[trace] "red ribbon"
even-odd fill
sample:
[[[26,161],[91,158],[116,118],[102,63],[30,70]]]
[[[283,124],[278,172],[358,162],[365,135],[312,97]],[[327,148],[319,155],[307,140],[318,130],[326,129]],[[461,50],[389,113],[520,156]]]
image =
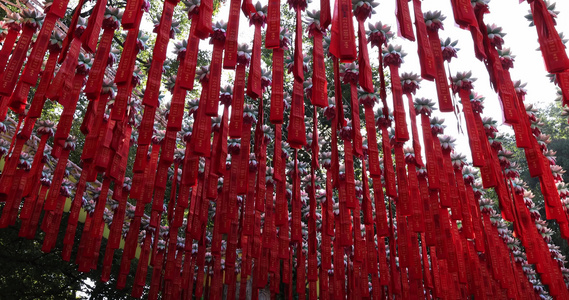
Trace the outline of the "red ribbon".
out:
[[[212,152],[212,172],[217,175],[222,177],[225,172],[226,168],[226,160],[228,153],[227,143],[228,129],[228,117],[229,119],[228,111],[229,109],[227,105],[225,105],[221,122],[221,127],[219,131],[215,133],[214,140],[214,146]]]
[[[12,93],[16,84],[21,69],[34,34],[36,30],[36,28],[24,24],[21,36],[20,37],[4,71],[0,76],[0,95],[6,96],[10,96]],[[47,18],[46,22],[50,23],[51,22],[55,23],[55,18]],[[3,101],[7,100],[5,97]]]
[[[320,2],[320,26],[322,29],[326,29],[331,23],[332,22],[330,4],[330,0],[323,0],[321,1]]]
[[[99,137],[102,133],[102,127],[104,127],[104,132],[106,132],[106,123],[108,123],[104,121],[104,111],[110,94],[102,94],[99,99],[95,102],[97,105],[96,110],[94,113],[93,124],[89,133],[86,137],[81,158],[84,161],[89,161],[96,157],[96,148],[98,143]]]
[[[377,139],[377,134],[375,124],[375,118],[372,106],[364,105],[365,120],[365,124],[367,136],[368,144],[368,152],[367,154],[369,167],[370,177],[377,178],[381,176],[381,172],[379,158],[379,153]]]
[[[29,179],[28,180],[28,186],[26,190],[32,190],[36,191],[23,196],[36,196],[37,192],[35,187],[40,184],[39,180],[40,172],[43,168],[44,163],[43,160],[43,155],[47,141],[50,136],[48,135],[42,135],[35,154],[30,171],[28,175]],[[21,216],[26,215],[23,211],[20,218],[26,218]],[[39,186],[36,188],[39,189]]]
[[[224,58],[223,67],[226,69],[234,69],[237,63],[238,34],[239,25],[240,9],[241,0],[231,0],[230,2],[229,15],[226,34],[225,56]],[[270,26],[273,19],[269,16],[268,21]],[[236,73],[236,79],[238,78]]]
[[[354,244],[353,242],[354,250],[354,255],[353,259],[354,261],[354,265],[361,264],[365,258],[365,253],[364,255],[365,247],[365,240],[363,240],[361,230],[361,212],[360,208],[359,201],[356,201],[355,208],[352,210],[354,218],[353,219],[353,224]]]
[[[239,156],[236,162],[237,167],[238,165],[237,174],[237,185],[236,187],[237,195],[246,195],[248,188],[247,184],[248,180],[249,172],[248,173],[249,167],[250,145],[251,139],[251,130],[252,124],[247,122],[243,126],[241,141],[241,146]]]
[[[391,202],[389,202],[388,211],[389,211],[390,229],[389,241],[390,255],[389,259],[390,265],[390,275],[392,280],[390,280],[390,289],[393,294],[400,295],[401,293],[401,281],[399,280],[400,276],[400,272],[396,265],[396,258],[395,251],[391,249],[396,249],[394,228],[392,212]]]
[[[451,203],[450,205],[452,213],[452,220],[463,220],[462,207],[459,196],[459,192],[455,178],[454,170],[450,154],[450,150],[443,150],[443,164],[448,177],[450,197]]]
[[[105,208],[111,179],[105,176],[99,197],[99,200],[96,205],[94,211],[92,215],[91,228],[95,230],[90,230],[86,238],[87,243],[85,250],[87,251],[83,256],[87,258],[92,258],[96,255],[98,255],[99,249],[95,249],[94,245],[99,241],[99,232],[101,227],[105,225],[103,221],[103,215]]]
[[[374,88],[372,80],[372,73],[370,64],[368,51],[367,44],[368,42],[366,37],[366,33],[363,21],[358,21],[358,47],[359,51],[358,54],[359,76],[359,84],[363,89],[369,93],[374,93]]]
[[[311,100],[313,105],[319,107],[324,108],[328,106],[327,86],[327,82],[325,70],[324,54],[323,49],[323,33],[319,30],[314,30],[313,33],[314,44],[313,51],[313,64],[312,91]],[[273,84],[274,87],[274,81]]]
[[[373,178],[373,187],[375,206],[376,217],[375,218],[375,222],[377,233],[376,231],[378,237],[384,237],[388,235],[387,214],[386,212],[384,196],[380,178]]]
[[[306,145],[306,128],[304,122],[304,99],[303,86],[302,81],[294,80],[293,93],[292,98],[291,109],[289,118],[288,137],[288,142],[292,148],[300,148]]]
[[[415,37],[413,33],[412,23],[409,8],[407,2],[410,0],[396,0],[396,12],[397,20],[399,31],[401,36],[409,40],[415,41]]]
[[[545,63],[547,69],[549,73],[558,73],[569,69],[569,59],[566,54],[565,47],[555,27],[553,18],[549,12],[546,3],[542,0],[532,0],[530,3],[533,20],[537,30],[540,47]]]
[[[262,241],[263,239],[262,245],[263,249],[273,250],[276,236],[275,215],[275,211],[273,203],[274,197],[274,184],[268,183],[265,193],[265,209],[265,223],[263,228]],[[272,266],[276,268],[276,265]],[[270,254],[273,255],[273,253]]]
[[[255,210],[255,185],[256,171],[252,171],[249,168],[248,177],[248,184],[245,205],[244,203],[245,209],[243,213],[245,214],[243,223],[242,228],[242,235],[248,236],[252,236],[254,232]]]
[[[280,6],[280,1],[274,0],[268,2],[267,27],[265,41],[265,49],[275,49],[280,47],[280,21],[281,17]]]
[[[296,291],[300,298],[306,298],[305,296],[306,274],[306,261],[305,256],[302,249],[302,243],[299,243],[297,247],[296,254],[297,254],[296,265]]]
[[[424,21],[423,14],[421,7],[421,0],[413,0],[414,13],[415,17],[415,24],[417,35],[418,55],[421,68],[421,77],[427,80],[431,81],[435,80],[436,74],[435,60],[433,52],[428,36],[427,29]]]
[[[407,179],[405,159],[403,151],[403,145],[400,143],[396,143],[394,147],[395,159],[395,163],[397,175],[398,196],[397,203],[397,211],[403,216],[411,216],[411,209],[409,197],[410,197],[409,190],[409,184]]]
[[[161,80],[162,70],[165,59],[166,59],[167,47],[169,41],[175,4],[165,0],[158,29],[158,33],[156,38],[156,42],[153,50],[151,67],[149,71],[148,78],[143,101],[143,104],[147,106],[158,106],[159,91]]]
[[[204,81],[200,99],[200,104],[196,113],[195,122],[193,123],[197,126],[193,129],[192,138],[192,149],[197,155],[209,157],[211,151],[210,147],[211,141],[211,130],[212,132],[211,123],[211,117],[206,115],[206,109],[208,97],[208,83]]]
[[[469,142],[472,154],[473,166],[480,167],[484,165],[484,153],[482,150],[482,146],[477,133],[478,129],[474,118],[474,113],[470,101],[470,91],[468,90],[461,89],[459,93],[463,107],[463,111],[466,122],[468,134]]]
[[[308,271],[307,278],[309,282],[316,282],[318,278],[317,253],[316,225],[316,211],[315,184],[315,180],[314,169],[312,169],[311,182],[311,187],[309,192],[310,206],[310,213],[308,223]]]
[[[431,189],[438,189],[439,185],[438,162],[436,161],[435,152],[433,144],[433,138],[431,132],[430,121],[429,116],[425,114],[421,114],[422,131],[425,150],[427,171],[429,187]]]
[[[373,224],[373,222],[371,202],[369,191],[369,184],[367,175],[367,171],[365,167],[365,163],[363,163],[362,166],[362,173],[363,189],[362,212],[363,212],[364,222],[365,225],[369,225]],[[367,229],[366,232],[367,234]]]
[[[145,280],[147,276],[148,266],[147,264],[138,264],[137,267],[133,289],[131,295],[134,297],[142,297],[143,288],[145,284]],[[150,246],[152,243],[152,236],[151,232],[147,232],[145,239],[142,245],[142,250],[140,256],[140,260],[145,261],[149,260],[150,254]]]
[[[470,26],[470,30],[474,45],[474,49],[475,55],[481,61],[487,58],[487,56],[485,52],[484,43],[485,38],[482,32],[486,33],[486,30],[480,30],[486,26],[481,27],[483,23],[481,23],[483,16],[487,11],[487,7],[481,9],[480,6],[475,6],[474,10],[477,21],[477,26]]]
[[[384,126],[381,128],[382,132],[382,143],[384,168],[383,168],[386,185],[386,190],[385,192],[387,196],[394,198],[398,196],[396,189],[395,172],[393,169],[393,159],[391,153],[392,153],[389,138],[387,127]]]
[[[406,142],[409,138],[409,134],[406,121],[406,116],[405,109],[403,101],[403,94],[402,87],[399,75],[399,71],[397,66],[393,64],[389,66],[392,79],[392,88],[393,100],[395,127],[395,140],[398,142]]]
[[[130,83],[136,60],[136,57],[138,53],[137,42],[139,32],[139,28],[142,16],[142,12],[140,11],[133,22],[133,26],[131,30],[129,30],[123,47],[123,51],[121,54],[121,58],[115,76],[115,82],[119,87]],[[129,0],[122,19],[122,25],[124,29],[128,28],[127,18],[128,14],[127,13],[131,2],[137,2],[136,10],[140,10],[140,4],[143,0]],[[113,117],[115,114],[113,111]]]
[[[447,207],[447,208],[451,206],[450,193],[450,187],[448,179],[448,172],[446,177],[442,175],[447,171],[445,167],[440,140],[435,133],[432,133],[433,146],[435,154],[435,158],[437,163],[437,169],[439,173],[439,183],[440,187],[439,189],[440,203],[442,207]]]
[[[243,120],[244,92],[245,86],[245,70],[246,66],[243,64],[239,64],[236,69],[235,80],[232,104],[232,110],[228,133],[231,138],[237,138],[241,137]]]
[[[425,232],[425,228],[424,215],[423,211],[424,207],[423,200],[421,196],[419,183],[416,170],[415,165],[411,163],[408,163],[408,176],[409,190],[410,200],[409,198],[411,213],[410,222],[413,232]]]
[[[353,14],[351,13],[352,5],[349,0],[339,0],[335,2],[334,13],[332,21],[332,31],[330,53],[343,61],[352,61],[357,59],[357,51],[355,43],[355,36],[353,22]]]
[[[359,106],[357,87],[355,83],[351,82],[350,85],[351,102],[352,122],[352,132],[353,146],[354,154],[359,157],[363,157],[363,141],[361,133],[360,112],[360,104]]]
[[[91,53],[95,52],[97,45],[105,11],[107,4],[107,0],[98,0],[93,9],[89,18],[87,26],[84,32],[81,37],[83,43],[83,47],[86,51]]]
[[[57,20],[57,16],[52,12],[53,8],[53,4],[47,14],[39,33],[35,43],[34,43],[32,51],[29,57],[25,68],[20,80],[26,83],[31,84],[36,84],[38,76],[39,75],[44,58],[45,53],[49,44],[51,33],[55,25],[55,21]],[[42,72],[42,79],[44,75]]]
[[[121,22],[123,28],[129,30],[139,28],[136,20],[138,16],[141,16],[141,7],[143,3],[143,0],[128,0],[126,4]]]
[[[421,150],[421,146],[417,127],[416,114],[412,97],[410,93],[405,93],[408,99],[409,111],[409,115],[411,122],[412,138],[413,150],[416,164],[420,167],[423,167],[424,165],[422,158]]]
[[[74,117],[75,110],[79,99],[79,95],[84,81],[85,75],[76,74],[74,79],[72,83],[68,82],[66,85],[66,90],[68,88],[72,88],[69,94],[64,91],[63,96],[61,100],[66,103],[60,118],[54,138],[54,141],[58,142],[61,146],[67,138],[71,129],[72,124]],[[66,93],[69,97],[65,97]],[[73,86],[68,87],[69,84]]]
[[[200,2],[198,18],[197,20],[195,34],[198,38],[203,39],[207,38],[213,31],[211,24],[212,24],[213,4],[213,0],[205,0]]]
[[[331,270],[331,242],[330,238],[334,235],[331,235],[327,232],[323,232],[321,239],[321,246],[320,250],[321,258],[321,268],[324,270]],[[323,220],[326,219],[327,226],[331,226],[329,224],[333,227],[334,223],[334,218],[333,214],[326,214],[326,217],[323,216]],[[325,205],[328,206],[327,202]],[[322,280],[322,278],[319,279]]]
[[[296,9],[296,27],[295,36],[294,57],[293,70],[292,72],[294,76],[295,82],[297,81],[301,83],[301,86],[304,79],[304,68],[302,46],[302,33],[303,31],[302,26],[301,11]]]
[[[452,0],[451,3],[453,9],[453,13],[455,21],[458,24],[462,27],[465,28],[473,26],[477,27],[477,22],[476,17],[474,13],[474,10],[471,4],[468,0]]]
[[[569,72],[565,70],[565,72],[558,73],[556,74],[557,78],[557,84],[561,90],[562,94],[562,101],[563,105],[568,105],[569,103]]]
[[[293,181],[292,201],[291,202],[292,206],[291,233],[291,241],[301,243],[302,241],[301,218],[300,180],[300,175],[298,169],[298,165],[297,150],[295,150],[294,159],[294,169],[292,173],[293,175],[292,181]]]
[[[519,122],[519,113],[516,112],[516,105],[514,99],[515,91],[511,89],[505,77],[506,76],[498,52],[492,44],[487,35],[483,35],[482,39],[487,59],[486,64],[494,89],[498,91],[502,105],[505,121],[510,124],[514,124]],[[478,20],[480,29],[487,27],[483,21],[483,12],[477,11]]]
[[[20,33],[19,28],[17,31],[13,28],[9,28],[6,36],[3,42],[2,49],[1,47],[0,54],[0,74],[3,73],[6,66],[8,62],[9,57],[12,52],[14,45]]]
[[[325,191],[326,201],[324,204],[325,211],[324,209],[323,213],[326,217],[323,216],[324,233],[331,237],[334,235],[334,216],[332,198],[333,193],[332,178],[331,171],[329,168],[326,173],[326,182]]]
[[[208,84],[208,96],[206,104],[205,111],[206,115],[211,116],[217,116],[218,114],[219,97],[221,76],[222,63],[222,59],[224,47],[223,43],[219,41],[214,41]]]
[[[72,19],[67,31],[67,34],[62,44],[62,54],[59,59],[58,63],[62,63],[66,58],[70,46],[70,42],[75,38],[75,31],[77,28],[77,26],[84,3],[85,5],[85,0],[80,0],[75,8]],[[67,4],[68,0],[59,1],[59,5],[55,11],[53,5],[51,5],[49,11],[55,14],[60,18],[64,18],[67,10]],[[137,5],[137,9],[139,9],[141,5]],[[124,23],[124,17],[125,13],[123,16],[123,25]],[[128,2],[127,5],[128,8]]]
[[[424,217],[425,233],[425,239],[422,239],[422,243],[424,243],[428,246],[434,246],[435,243],[434,212],[433,208],[431,204],[430,193],[427,182],[426,178],[422,177],[418,177],[419,191],[423,208]],[[437,206],[438,209],[438,203]]]
[[[350,209],[354,209],[359,204],[356,198],[355,189],[355,179],[354,158],[353,147],[349,140],[345,139],[344,142],[344,153],[345,175],[345,203],[346,207]],[[350,221],[346,223],[351,223]]]
[[[436,82],[439,107],[441,112],[451,112],[454,110],[448,84],[446,72],[444,66],[444,60],[442,54],[442,50],[440,44],[440,39],[437,30],[433,30],[427,29],[430,44],[434,57],[436,72],[435,82]]]
[[[76,195],[73,200],[70,211],[70,215],[68,221],[64,240],[64,244],[67,245],[73,246],[75,238],[75,233],[82,201],[86,186],[86,180],[87,174],[83,175],[83,173],[79,181],[75,195]],[[86,167],[83,172],[87,173],[91,170],[89,165],[84,167]],[[121,222],[121,228],[122,226],[122,220]]]
[[[284,80],[284,50],[280,48],[273,48],[272,67],[272,82],[270,114],[270,122],[274,124],[283,124],[283,118],[284,94],[283,90]]]
[[[15,90],[11,96],[8,101],[9,101],[8,105],[11,110],[16,114],[20,114],[24,113],[26,108],[27,102],[27,98],[31,88],[31,85],[23,82],[24,81],[20,80]],[[28,68],[26,66],[24,69]]]
[[[253,98],[260,98],[262,93],[261,82],[261,25],[256,23],[255,26],[252,54],[251,57],[251,62],[247,84],[247,95]],[[295,64],[296,66],[296,59]]]
[[[59,197],[59,192],[61,184],[63,180],[64,175],[69,153],[69,150],[64,150],[59,158],[58,163],[54,171],[53,176],[52,183],[50,188],[49,193],[44,206],[44,211],[54,211],[57,206],[57,200]]]
[[[267,148],[266,144],[262,144],[259,152],[260,152],[257,156],[258,166],[258,170],[256,188],[256,196],[255,207],[256,211],[264,213],[265,211],[265,203],[266,185],[265,181],[266,177],[266,165],[267,163],[266,158],[266,154]]]
[[[181,87],[187,90],[193,90],[194,86],[194,82],[197,63],[197,59],[199,47],[200,40],[195,34],[197,26],[197,19],[198,17],[194,15],[192,19],[192,24],[190,28],[190,31],[187,44],[188,44],[186,52],[185,57],[179,68],[181,69],[177,78],[177,83],[178,81]]]
[[[113,198],[117,198],[118,204],[119,205],[116,212],[113,216],[113,221],[111,225],[109,238],[108,240],[107,247],[111,249],[118,249],[119,247],[122,234],[123,224],[126,211],[127,201],[127,193],[120,187],[113,192]]]
[[[473,219],[475,214],[471,212],[471,207],[474,208],[476,207],[470,203],[470,199],[467,195],[467,191],[462,174],[462,170],[455,168],[454,170],[454,174],[456,182],[459,195],[459,199],[461,200],[462,214],[462,233],[465,237],[470,239],[474,239]]]

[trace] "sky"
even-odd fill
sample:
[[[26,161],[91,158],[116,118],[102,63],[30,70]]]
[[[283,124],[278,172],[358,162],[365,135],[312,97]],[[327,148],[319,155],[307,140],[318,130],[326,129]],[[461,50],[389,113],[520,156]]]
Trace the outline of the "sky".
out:
[[[548,80],[541,52],[535,50],[539,47],[535,27],[529,27],[529,23],[524,16],[528,14],[530,7],[526,1],[519,4],[519,0],[494,0],[489,3],[490,14],[485,15],[484,20],[486,24],[495,24],[503,28],[503,32],[507,34],[504,38],[504,47],[509,48],[515,56],[514,68],[510,70],[512,79],[527,83],[526,103],[531,103],[541,107],[553,102],[556,97],[556,87]],[[446,68],[452,70],[450,75],[454,75],[458,72],[472,71],[474,77],[478,79],[474,84],[474,90],[486,98],[484,104],[485,108],[483,115],[494,118],[499,124],[503,123],[502,109],[496,93],[491,89],[488,73],[483,63],[475,58],[472,38],[469,31],[461,29],[455,24],[451,5],[449,0],[425,0],[422,5],[423,12],[439,10],[447,17],[444,23],[444,30],[439,31],[440,38],[445,40],[448,36],[453,40],[458,40],[458,58],[454,58]],[[444,133],[457,138],[456,150],[467,155],[470,161],[470,152],[464,119],[458,121],[453,113],[438,113],[433,114],[444,117],[447,128]],[[417,53],[417,44],[398,37],[390,42],[395,45],[402,45],[404,51],[408,54],[405,58],[399,73],[408,72],[420,73],[419,61]],[[395,0],[375,0],[380,3],[370,22],[375,23],[379,21],[392,27],[392,32],[397,32],[397,26],[395,14]],[[558,1],[555,9],[561,13],[557,19],[557,31],[569,33],[569,1]],[[432,98],[436,102],[436,87],[434,82],[423,80],[421,84],[421,89],[417,92],[416,97]],[[239,32],[239,42],[252,42],[252,33],[247,20],[241,13]],[[227,20],[230,0],[227,0],[214,20]],[[376,62],[378,55],[376,48],[370,49],[370,61]],[[319,9],[319,1],[314,0],[309,6],[308,10]],[[501,125],[499,131],[514,132],[506,125]],[[462,133],[457,128],[457,121],[462,125]],[[412,16],[412,3],[409,3]],[[268,4],[266,0],[261,4]]]

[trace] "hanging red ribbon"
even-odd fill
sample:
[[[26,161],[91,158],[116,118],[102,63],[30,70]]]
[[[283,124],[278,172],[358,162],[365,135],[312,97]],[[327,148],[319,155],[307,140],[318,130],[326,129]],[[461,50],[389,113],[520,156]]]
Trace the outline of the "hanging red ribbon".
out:
[[[409,134],[407,126],[405,109],[403,101],[403,94],[400,77],[399,76],[399,67],[395,64],[389,64],[391,76],[392,83],[393,105],[394,109],[395,131],[395,137],[396,141],[401,142],[406,142],[409,138]]]
[[[21,28],[21,24],[14,24],[8,27],[8,32],[4,38],[2,47],[0,51],[0,73],[3,73],[6,66],[9,58],[17,39],[19,36]]]
[[[453,109],[452,99],[449,90],[449,86],[446,73],[444,66],[444,61],[440,44],[440,39],[438,33],[438,29],[432,29],[428,27],[427,30],[431,48],[433,53],[436,71],[436,75],[435,80],[437,88],[437,94],[438,98],[439,108],[441,112],[451,112],[455,109]]]
[[[280,47],[280,34],[281,28],[280,24],[281,16],[280,5],[280,1],[274,0],[268,2],[267,26],[265,42],[265,49],[275,49]]]
[[[427,29],[424,21],[423,14],[421,7],[421,0],[413,0],[414,13],[415,17],[415,24],[417,35],[417,41],[419,60],[421,67],[421,77],[427,80],[433,81],[437,77],[436,73],[435,60],[433,52],[428,36]]]
[[[211,26],[212,22],[213,8],[213,0],[204,0],[200,2],[199,9],[199,14],[198,12],[195,34],[199,39],[204,39],[210,36],[213,31]]]
[[[211,117],[206,115],[206,111],[207,101],[209,97],[208,92],[208,82],[204,82],[202,85],[202,92],[200,98],[200,104],[195,117],[195,126],[192,133],[192,150],[196,155],[209,157],[210,153],[211,135],[211,121],[212,123]]]
[[[395,162],[397,177],[398,194],[397,205],[397,212],[403,216],[411,216],[411,209],[409,197],[409,186],[407,178],[405,159],[403,151],[403,147],[402,143],[396,143],[394,147],[395,158]]]
[[[358,54],[359,76],[359,85],[366,91],[370,93],[374,92],[374,86],[372,80],[372,73],[369,58],[368,50],[367,46],[368,42],[366,37],[366,33],[363,21],[358,21]]]
[[[421,150],[422,150],[421,146],[417,127],[416,114],[412,97],[410,93],[406,93],[408,100],[409,113],[409,117],[411,121],[412,141],[415,163],[420,167],[423,167],[424,165],[422,158]]]
[[[108,56],[110,52],[111,48],[112,41],[116,28],[109,27],[105,27],[101,38],[97,50],[86,86],[84,91],[87,97],[92,100],[96,99],[99,95],[100,91],[102,87],[104,76],[104,72],[108,63]]]
[[[396,0],[396,12],[397,20],[399,31],[401,36],[411,41],[415,41],[415,37],[413,33],[412,23],[409,9],[408,4],[408,0]]]
[[[253,98],[258,98],[262,95],[261,82],[261,24],[255,22],[255,26],[251,62],[247,84],[247,95]]]
[[[225,53],[223,65],[224,69],[234,69],[237,63],[238,39],[239,22],[240,12],[240,8],[241,0],[232,0],[230,1],[228,22],[226,34],[227,37],[226,42]],[[269,27],[271,23],[270,22],[274,19],[269,16]],[[236,79],[238,78],[236,73]]]
[[[537,30],[540,47],[545,63],[547,69],[549,73],[558,73],[569,69],[569,59],[566,53],[565,47],[555,27],[554,21],[548,10],[546,3],[542,0],[533,0],[529,1],[533,18],[533,22]]]
[[[479,139],[479,135],[477,133],[477,126],[474,118],[474,114],[470,100],[470,96],[471,92],[466,89],[461,89],[459,93],[463,107],[463,111],[466,122],[469,142],[471,150],[473,165],[479,167],[484,166],[485,164],[484,152],[482,150],[482,145]]]
[[[375,119],[373,110],[373,106],[366,103],[364,104],[365,124],[367,136],[368,144],[368,152],[367,154],[369,167],[370,177],[377,178],[381,176],[381,172],[379,158],[379,154],[377,138],[377,133],[375,125]]]
[[[244,97],[245,83],[245,77],[246,65],[241,63],[237,65],[235,81],[234,87],[232,108],[231,119],[229,125],[229,131],[228,133],[231,138],[237,138],[241,137],[242,130],[243,116]]]
[[[31,84],[36,84],[38,76],[40,72],[44,57],[46,51],[50,45],[50,38],[56,21],[58,17],[53,13],[51,7],[45,18],[44,22],[41,28],[35,43],[26,64],[26,67],[23,72],[20,80],[26,83]]]
[[[294,80],[292,100],[289,119],[288,135],[287,140],[291,147],[296,148],[300,148],[306,145],[306,128],[304,122],[304,95],[301,81]]]
[[[358,97],[357,86],[355,82],[351,81],[350,84],[350,95],[351,93],[350,101],[352,116],[352,132],[353,148],[354,154],[359,157],[363,157],[363,140],[361,132],[360,113],[360,107]]]
[[[309,29],[309,34],[313,35],[314,42],[313,53],[313,62],[312,91],[311,100],[313,105],[319,107],[324,108],[328,106],[327,83],[325,68],[323,45],[323,34],[320,28],[317,28],[313,30]]]
[[[283,88],[284,82],[284,50],[280,48],[274,48],[273,51],[272,64],[273,62],[272,69],[273,73],[272,78],[271,103],[270,118],[270,122],[274,124],[283,124],[284,96]]]
[[[33,36],[36,31],[37,27],[33,24],[24,23],[22,26],[22,33],[19,38],[4,72],[0,74],[0,95],[7,96],[11,95],[17,82],[20,71],[26,57],[27,51],[32,41]],[[48,27],[56,21],[56,16],[50,16],[46,21]],[[6,96],[3,101],[7,101]]]
[[[332,39],[331,43],[333,44],[337,43],[338,52],[332,52],[333,47],[330,50],[333,55],[344,61],[352,61],[357,59],[357,52],[355,42],[355,36],[353,22],[353,17],[350,12],[352,7],[351,1],[347,0],[337,0],[335,5],[332,29]],[[334,35],[334,31],[339,32],[336,39]]]
[[[430,120],[428,115],[422,112],[421,117],[422,131],[425,150],[426,160],[427,173],[428,177],[429,189],[439,189],[439,172],[437,167],[438,163],[435,156],[435,152],[434,148],[432,135],[431,133]]]
[[[211,61],[208,85],[208,98],[206,103],[205,110],[206,115],[211,116],[217,116],[218,114],[219,97],[221,78],[222,63],[222,59],[224,47],[225,37],[221,34],[212,37],[209,43],[213,43],[213,48],[212,57]],[[216,38],[216,36],[221,36],[220,38]]]
[[[382,126],[382,142],[383,158],[384,166],[383,171],[386,184],[386,189],[385,194],[391,198],[397,197],[396,185],[395,176],[395,172],[393,169],[393,159],[391,153],[392,153],[391,148],[387,127]]]
[[[93,9],[86,28],[84,34],[82,35],[83,47],[86,51],[91,53],[95,52],[99,35],[103,21],[103,17],[107,6],[107,0],[98,0]]]

